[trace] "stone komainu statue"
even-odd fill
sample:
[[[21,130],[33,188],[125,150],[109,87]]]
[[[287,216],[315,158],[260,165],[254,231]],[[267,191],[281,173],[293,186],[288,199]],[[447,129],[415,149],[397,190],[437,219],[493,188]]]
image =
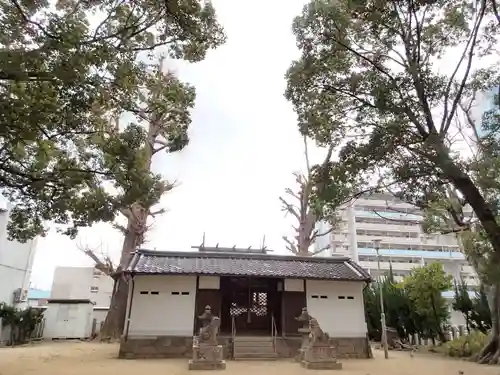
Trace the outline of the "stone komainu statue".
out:
[[[315,318],[311,318],[309,322],[310,329],[309,340],[309,345],[312,346],[323,343],[327,343],[329,340],[329,335],[322,330],[318,322]]]
[[[209,324],[206,326],[201,328],[200,331],[199,338],[201,342],[207,343],[211,343],[216,344],[217,342],[217,335],[219,331],[220,325],[220,318],[215,316],[211,319],[211,320]]]

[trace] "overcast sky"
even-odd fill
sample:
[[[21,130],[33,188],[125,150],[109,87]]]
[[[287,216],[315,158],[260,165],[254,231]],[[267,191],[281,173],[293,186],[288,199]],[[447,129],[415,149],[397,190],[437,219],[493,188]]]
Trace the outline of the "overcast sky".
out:
[[[155,169],[167,178],[180,181],[180,185],[165,197],[161,205],[170,211],[156,220],[145,247],[166,250],[189,250],[190,246],[200,244],[204,231],[208,245],[234,246],[258,246],[265,234],[268,247],[284,253],[284,243],[280,237],[290,229],[290,222],[280,210],[279,197],[287,186],[293,185],[292,172],[303,167],[303,148],[296,124],[296,118],[291,106],[283,97],[285,86],[284,74],[290,63],[298,54],[291,28],[292,19],[300,12],[306,0],[255,0],[251,2],[228,0],[212,0],[228,36],[228,41],[224,46],[210,53],[204,62],[194,65],[180,64],[176,69],[181,78],[195,85],[197,96],[190,136],[191,141],[188,147],[176,155],[158,157],[154,164]],[[120,252],[122,237],[108,226],[98,226],[81,232],[77,242],[56,234],[39,239],[32,280],[36,287],[50,288],[54,267],[58,265],[87,265],[92,264],[76,249],[79,242],[93,246],[102,244],[103,250],[116,255]]]

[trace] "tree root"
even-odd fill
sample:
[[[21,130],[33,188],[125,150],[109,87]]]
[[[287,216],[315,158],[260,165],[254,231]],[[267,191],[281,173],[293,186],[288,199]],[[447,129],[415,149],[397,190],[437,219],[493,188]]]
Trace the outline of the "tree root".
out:
[[[490,339],[481,351],[477,355],[474,359],[480,364],[496,364],[500,356],[500,348],[498,344],[499,342],[498,336],[494,335]]]
[[[491,358],[489,362],[489,364],[497,364],[500,357],[500,348],[498,348]]]

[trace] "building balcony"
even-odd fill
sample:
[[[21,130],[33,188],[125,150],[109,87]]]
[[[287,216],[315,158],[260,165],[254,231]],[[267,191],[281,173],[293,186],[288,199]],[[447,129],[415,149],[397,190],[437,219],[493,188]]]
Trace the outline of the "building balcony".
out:
[[[441,260],[464,261],[466,257],[462,253],[454,251],[450,253],[449,251],[444,252],[436,251],[414,250],[396,249],[388,249],[384,248],[379,250],[382,257],[398,257],[417,258],[421,258],[433,260]],[[370,256],[376,256],[376,251],[372,248],[364,248],[358,247],[358,251],[359,255]]]
[[[410,237],[402,237],[363,235],[357,235],[356,238],[358,243],[373,243],[374,239],[381,239],[381,246],[386,247],[390,245],[391,248],[396,248],[397,244],[399,249],[403,246],[410,246],[413,248],[425,247],[429,247],[442,248],[446,250],[448,248],[458,248],[457,242],[453,239],[449,239],[441,237],[434,239],[427,239],[423,241],[418,237],[414,238]],[[340,237],[335,236],[335,240],[340,240],[345,237],[339,236]]]
[[[395,212],[383,212],[381,211],[376,213],[371,210],[361,211],[363,210],[356,210],[355,216],[358,217],[372,218],[377,219],[384,220],[384,218],[396,220],[406,221],[407,220],[413,222],[419,222],[423,220],[423,216],[416,214],[410,214]],[[383,216],[383,218],[380,217]]]
[[[473,267],[469,265],[463,265],[461,268],[461,273],[468,275],[475,274],[477,274],[476,273]]]
[[[392,262],[392,267],[393,271],[410,271],[416,267],[420,267],[422,265],[418,262],[412,263]],[[377,270],[378,266],[376,261],[360,261],[359,263],[362,268],[373,270]],[[391,263],[386,261],[380,261],[380,270],[386,271],[390,269]]]
[[[405,245],[420,246],[421,242],[419,238],[397,237],[382,236],[364,235],[356,235],[357,242],[369,243],[373,243],[373,239],[380,239],[383,244],[393,244],[397,243],[398,244]]]
[[[390,231],[399,232],[403,232],[418,233],[417,239],[419,237],[421,230],[420,225],[406,225],[386,223],[383,222],[379,223],[372,223],[362,222],[356,221],[356,228],[359,230],[373,230],[385,232]]]

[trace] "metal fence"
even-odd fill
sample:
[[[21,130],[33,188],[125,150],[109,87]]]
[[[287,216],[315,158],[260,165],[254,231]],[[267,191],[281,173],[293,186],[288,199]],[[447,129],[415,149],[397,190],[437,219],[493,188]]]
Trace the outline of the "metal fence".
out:
[[[30,339],[31,340],[38,340],[42,339],[45,325],[45,318],[43,318],[40,322],[36,324],[34,329],[31,334]]]

